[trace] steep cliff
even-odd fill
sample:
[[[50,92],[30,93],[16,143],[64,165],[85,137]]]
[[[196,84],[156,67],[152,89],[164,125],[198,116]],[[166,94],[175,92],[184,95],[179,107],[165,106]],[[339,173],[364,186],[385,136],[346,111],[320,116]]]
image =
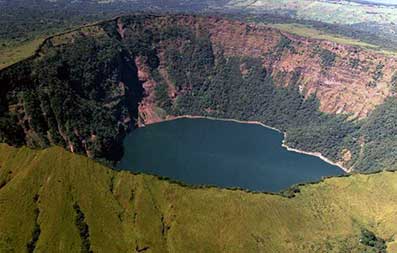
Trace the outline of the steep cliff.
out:
[[[160,33],[155,24],[161,24],[165,28],[172,26],[189,28],[194,33],[206,33],[211,42],[215,55],[219,55],[220,50],[226,57],[252,57],[261,59],[264,67],[271,75],[275,81],[276,85],[283,86],[299,81],[301,92],[307,97],[314,93],[320,102],[320,110],[329,113],[340,113],[351,114],[351,118],[365,118],[377,105],[382,104],[386,97],[394,95],[397,63],[397,58],[382,53],[327,41],[311,39],[289,34],[263,25],[248,23],[218,18],[184,16],[172,17],[153,17],[145,21],[145,30]],[[165,51],[170,46],[164,43],[157,46],[159,52]],[[127,35],[130,28],[127,23]]]

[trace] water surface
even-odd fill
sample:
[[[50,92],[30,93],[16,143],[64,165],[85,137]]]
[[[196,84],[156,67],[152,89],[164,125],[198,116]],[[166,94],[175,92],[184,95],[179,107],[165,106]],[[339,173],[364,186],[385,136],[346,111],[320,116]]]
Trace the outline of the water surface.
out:
[[[271,191],[275,192],[297,183],[319,180],[324,176],[339,175],[344,172],[336,166],[331,165],[316,157],[288,151],[281,146],[283,137],[281,133],[259,125],[217,120],[201,119],[179,119],[147,126],[136,130],[126,137],[124,144],[125,150],[124,156],[118,167],[122,169],[168,177],[172,179],[195,185],[214,185],[222,187],[237,187],[257,191]]]

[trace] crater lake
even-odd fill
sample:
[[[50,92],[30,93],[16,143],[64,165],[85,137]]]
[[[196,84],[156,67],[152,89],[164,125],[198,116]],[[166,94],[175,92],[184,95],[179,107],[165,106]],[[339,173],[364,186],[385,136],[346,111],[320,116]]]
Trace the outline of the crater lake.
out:
[[[200,118],[196,119],[183,118],[145,126],[135,130],[126,137],[124,143],[124,155],[117,167],[121,169],[161,176],[193,185],[211,185],[229,188],[241,188],[256,191],[277,192],[295,184],[320,180],[323,176],[334,176],[344,174],[343,170],[336,166],[330,164],[317,157],[289,151],[282,146],[283,136],[280,132],[260,125],[221,120],[216,120]]]

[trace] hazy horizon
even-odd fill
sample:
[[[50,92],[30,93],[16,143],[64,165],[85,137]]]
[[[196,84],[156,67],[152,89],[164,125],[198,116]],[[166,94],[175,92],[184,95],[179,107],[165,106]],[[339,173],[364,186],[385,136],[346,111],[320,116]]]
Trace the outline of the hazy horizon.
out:
[[[397,0],[364,0],[364,1],[376,3],[387,4],[396,4],[397,6]]]

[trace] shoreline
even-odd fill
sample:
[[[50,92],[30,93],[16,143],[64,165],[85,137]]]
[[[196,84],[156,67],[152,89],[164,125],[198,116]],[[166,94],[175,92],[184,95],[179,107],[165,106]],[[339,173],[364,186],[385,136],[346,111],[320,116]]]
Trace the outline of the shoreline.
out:
[[[266,128],[276,131],[282,134],[283,134],[283,140],[281,146],[291,152],[293,152],[312,156],[317,157],[324,161],[325,162],[334,166],[336,166],[346,173],[351,173],[350,169],[346,168],[342,165],[340,163],[334,162],[324,156],[319,152],[310,152],[297,149],[289,147],[285,142],[286,142],[286,138],[287,134],[276,128],[266,125],[265,124],[258,121],[246,121],[238,120],[234,119],[220,118],[205,116],[204,116],[203,116],[181,115],[183,116],[170,116],[163,120],[162,122],[170,121],[178,119],[199,119],[218,120],[222,121],[239,123],[244,124],[252,124],[259,125]],[[154,124],[156,123],[151,123],[147,125]]]
[[[283,134],[283,132],[282,131],[278,129],[264,124],[258,121],[246,121],[238,120],[234,119],[220,118],[205,116],[199,116],[185,115],[181,115],[183,116],[170,117],[164,120],[165,121],[170,121],[178,119],[203,119],[214,120],[230,122],[245,124],[252,124],[259,125],[266,128],[271,129],[280,133]]]
[[[292,148],[285,144],[285,138],[284,136],[283,142],[281,146],[288,150],[288,151],[303,154],[317,157],[319,158],[325,162],[334,166],[338,167],[346,173],[351,173],[351,170],[346,168],[340,164],[336,162],[334,162],[329,159],[325,157],[319,152],[313,152],[303,151],[298,149]]]

